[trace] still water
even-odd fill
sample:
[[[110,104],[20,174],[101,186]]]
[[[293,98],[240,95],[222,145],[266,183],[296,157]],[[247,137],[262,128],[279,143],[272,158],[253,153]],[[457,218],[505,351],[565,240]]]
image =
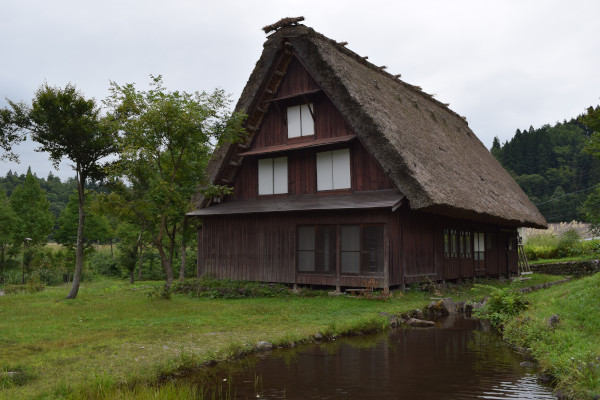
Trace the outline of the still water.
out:
[[[241,399],[259,398],[266,399],[554,399],[551,389],[538,382],[534,370],[519,366],[524,359],[501,342],[496,334],[479,321],[461,316],[452,316],[439,322],[437,328],[397,329],[382,334],[348,338],[326,343],[262,352],[251,356],[239,364],[216,367],[210,371],[211,378],[231,394],[227,397]],[[206,370],[201,376],[187,378],[206,385]]]

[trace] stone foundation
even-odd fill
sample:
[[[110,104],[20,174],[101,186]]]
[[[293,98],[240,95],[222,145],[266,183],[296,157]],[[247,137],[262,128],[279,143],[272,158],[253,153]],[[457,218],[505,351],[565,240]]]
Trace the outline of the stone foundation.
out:
[[[530,265],[531,270],[536,273],[555,275],[568,275],[579,276],[592,275],[600,271],[600,260],[588,260],[586,261],[580,261],[568,262],[554,263]]]

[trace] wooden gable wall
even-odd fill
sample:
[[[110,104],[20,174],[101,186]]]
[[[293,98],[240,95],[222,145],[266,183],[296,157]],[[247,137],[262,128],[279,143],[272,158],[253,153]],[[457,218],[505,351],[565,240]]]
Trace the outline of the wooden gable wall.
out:
[[[271,104],[254,138],[250,150],[258,150],[276,146],[286,145],[324,139],[354,135],[354,133],[340,112],[320,89],[318,85],[298,60],[295,58],[291,61],[276,96],[287,100]],[[395,187],[391,181],[357,138],[350,143],[333,145],[329,147],[301,149],[259,156],[245,157],[233,185],[235,189],[234,199],[257,198],[257,158],[288,156],[288,195],[316,193],[316,167],[315,154],[320,151],[349,147],[351,152],[351,191],[364,191],[390,189]],[[308,92],[309,100],[314,104],[315,128],[315,135],[301,138],[287,139],[287,106],[299,101],[304,102],[304,96],[294,97]]]

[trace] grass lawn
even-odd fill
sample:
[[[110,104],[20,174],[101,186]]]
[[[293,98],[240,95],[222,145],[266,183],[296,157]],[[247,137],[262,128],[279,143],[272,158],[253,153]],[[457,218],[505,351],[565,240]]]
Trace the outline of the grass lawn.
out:
[[[147,294],[162,282],[142,282],[132,286],[124,282],[100,279],[92,283],[83,284],[76,300],[64,300],[70,286],[50,287],[39,293],[0,296],[0,399],[89,397],[95,387],[113,388],[117,384],[146,384],[155,382],[160,374],[198,365],[207,360],[224,359],[250,349],[260,340],[266,340],[278,345],[304,340],[316,333],[341,334],[358,329],[387,326],[387,318],[379,316],[380,312],[401,312],[427,305],[431,297],[452,296],[457,300],[482,295],[481,288],[472,289],[472,282],[441,289],[432,284],[429,291],[410,290],[406,292],[395,292],[388,301],[341,297],[293,297],[225,300],[193,298],[174,294],[171,300],[149,298]],[[533,275],[533,279],[514,284],[518,286],[533,285],[563,278],[558,276]],[[20,371],[18,380],[9,377],[6,372]],[[477,281],[487,284],[504,285],[497,281]]]

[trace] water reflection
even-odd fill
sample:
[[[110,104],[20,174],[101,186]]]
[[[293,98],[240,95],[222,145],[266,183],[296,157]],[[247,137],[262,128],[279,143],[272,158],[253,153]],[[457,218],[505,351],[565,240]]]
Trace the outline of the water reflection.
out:
[[[532,373],[519,365],[523,358],[513,352],[491,332],[477,320],[460,317],[451,317],[438,323],[438,328],[422,329],[397,329],[385,334],[350,338],[322,344],[257,354],[236,365],[229,365],[224,369],[212,371],[220,382],[227,378],[227,385],[233,385],[236,398],[297,399],[379,399],[383,398],[404,399],[553,399],[550,389],[539,384]]]

